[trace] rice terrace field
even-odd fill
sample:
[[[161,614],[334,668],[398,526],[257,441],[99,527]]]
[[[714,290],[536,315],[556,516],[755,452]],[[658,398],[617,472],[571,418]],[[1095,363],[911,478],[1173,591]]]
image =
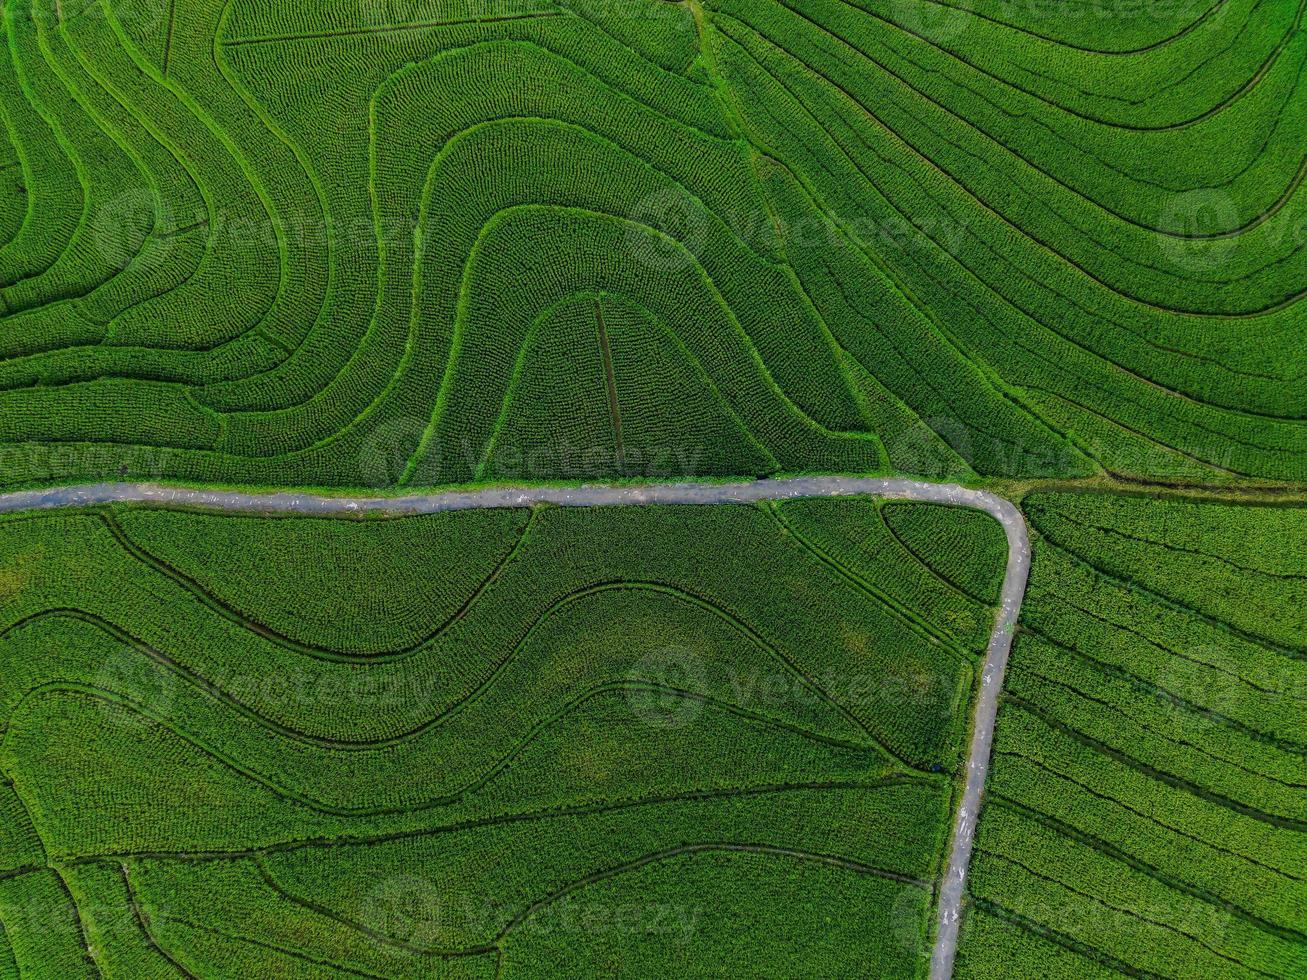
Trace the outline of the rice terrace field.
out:
[[[91,978],[1143,978],[1307,978],[1307,0],[0,0],[0,980]]]

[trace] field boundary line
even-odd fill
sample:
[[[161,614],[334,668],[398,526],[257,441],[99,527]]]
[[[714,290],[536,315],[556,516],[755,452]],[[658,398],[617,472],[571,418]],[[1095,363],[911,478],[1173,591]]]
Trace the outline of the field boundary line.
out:
[[[372,514],[401,517],[472,509],[519,508],[547,505],[566,507],[744,504],[797,499],[861,496],[939,504],[983,511],[1000,523],[1008,543],[1008,555],[995,623],[988,643],[975,701],[964,788],[953,823],[948,863],[940,886],[935,940],[930,963],[930,980],[947,980],[951,976],[976,825],[989,766],[994,728],[1005,671],[1029,573],[1030,557],[1029,530],[1018,506],[994,493],[948,484],[902,479],[849,476],[813,476],[716,483],[685,482],[643,485],[507,486],[467,490],[453,489],[388,496],[352,496],[290,491],[246,491],[175,486],[147,483],[104,483],[0,493],[0,514],[89,508],[117,503],[250,514],[344,517]]]

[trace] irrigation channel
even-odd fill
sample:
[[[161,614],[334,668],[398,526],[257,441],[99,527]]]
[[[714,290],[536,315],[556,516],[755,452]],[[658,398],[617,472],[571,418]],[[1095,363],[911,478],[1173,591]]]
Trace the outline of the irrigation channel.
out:
[[[136,483],[105,483],[0,494],[0,513],[81,508],[110,504],[128,504],[251,513],[345,516],[367,513],[402,516],[461,510],[549,505],[565,507],[744,504],[764,501],[856,495],[933,503],[982,510],[1002,524],[1008,544],[1008,559],[994,628],[989,640],[976,702],[965,785],[954,825],[948,864],[940,890],[936,936],[930,964],[930,980],[949,980],[957,948],[961,907],[990,757],[1000,692],[1029,572],[1030,550],[1028,531],[1018,507],[1000,496],[955,485],[899,479],[846,476],[819,476],[718,483],[678,483],[630,486],[607,485],[499,487],[366,497],[294,492],[249,492]]]

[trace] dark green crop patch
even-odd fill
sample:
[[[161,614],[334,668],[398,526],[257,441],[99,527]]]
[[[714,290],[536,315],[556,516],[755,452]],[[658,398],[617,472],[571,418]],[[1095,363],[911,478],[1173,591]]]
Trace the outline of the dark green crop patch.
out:
[[[856,499],[747,506],[484,510],[378,521],[222,516],[135,508],[0,518],[0,764],[11,781],[0,787],[0,922],[23,975],[276,975],[290,971],[397,976],[553,975],[563,962],[585,963],[584,971],[850,973],[873,961],[893,975],[923,970],[963,764],[968,715],[994,596],[973,597],[949,579],[1001,574],[1006,555],[996,523],[966,519],[938,542],[917,533],[963,511]]]

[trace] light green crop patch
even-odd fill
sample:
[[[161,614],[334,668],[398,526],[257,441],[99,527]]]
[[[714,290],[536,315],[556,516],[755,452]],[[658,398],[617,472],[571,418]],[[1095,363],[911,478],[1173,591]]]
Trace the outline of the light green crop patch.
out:
[[[50,485],[115,477],[276,486],[429,486],[489,479],[680,478],[810,472],[906,473],[942,478],[1122,475],[1167,480],[1303,479],[1301,415],[1302,304],[1307,265],[1300,135],[1307,123],[1307,52],[1298,5],[1278,2],[1022,4],[931,0],[794,4],[761,0],[286,0],[14,0],[0,26],[0,486]]]

